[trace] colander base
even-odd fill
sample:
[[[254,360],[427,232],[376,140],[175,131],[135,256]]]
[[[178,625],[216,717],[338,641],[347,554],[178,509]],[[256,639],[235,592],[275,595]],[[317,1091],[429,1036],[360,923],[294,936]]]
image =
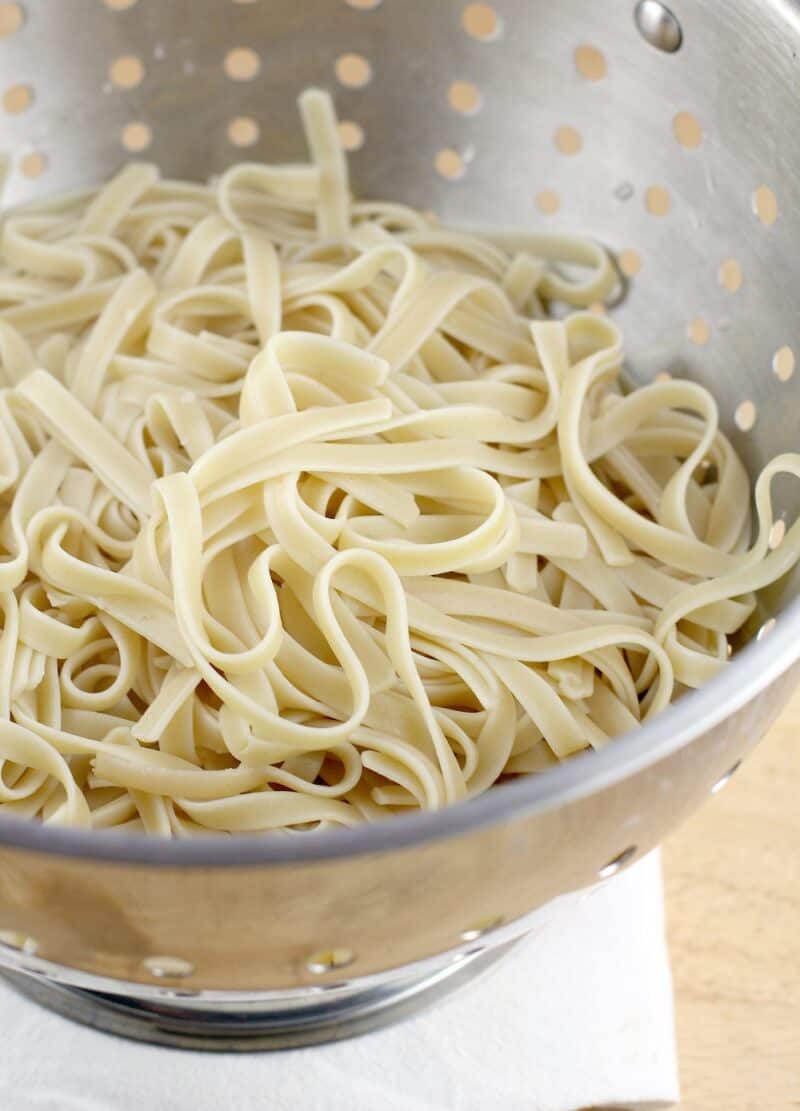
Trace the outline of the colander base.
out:
[[[517,943],[517,938],[489,949],[461,955],[435,971],[365,988],[354,984],[351,992],[335,989],[311,989],[307,1001],[298,1006],[296,1000],[282,1002],[272,994],[268,1001],[254,992],[252,1001],[244,1003],[239,996],[234,1005],[203,1000],[198,996],[176,990],[173,997],[155,1001],[67,986],[50,979],[21,972],[2,971],[2,979],[23,996],[68,1019],[109,1034],[168,1047],[201,1051],[238,1052],[290,1049],[347,1039],[377,1030],[415,1014],[486,972]]]

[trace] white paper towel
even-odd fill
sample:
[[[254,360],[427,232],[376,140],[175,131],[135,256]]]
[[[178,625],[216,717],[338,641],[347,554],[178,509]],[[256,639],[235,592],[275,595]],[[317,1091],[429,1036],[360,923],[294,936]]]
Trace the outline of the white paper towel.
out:
[[[5,1111],[574,1111],[588,1107],[654,1108],[667,1106],[678,1098],[670,971],[665,943],[660,861],[655,853],[587,897],[572,896],[557,901],[540,931],[481,978],[426,1012],[386,1030],[338,1044],[288,1052],[249,1054],[200,1054],[143,1045],[95,1032],[46,1012],[0,983],[0,1107]]]

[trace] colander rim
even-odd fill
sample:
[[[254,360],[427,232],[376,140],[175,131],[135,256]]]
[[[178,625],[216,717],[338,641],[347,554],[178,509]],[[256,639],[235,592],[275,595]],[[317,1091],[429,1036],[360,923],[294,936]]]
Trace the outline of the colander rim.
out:
[[[492,788],[477,797],[437,811],[419,812],[301,837],[279,838],[266,834],[244,835],[216,834],[194,839],[161,839],[150,835],[123,834],[109,830],[81,830],[48,826],[34,820],[0,818],[0,845],[59,857],[161,867],[250,867],[260,865],[289,865],[397,851],[475,832],[482,828],[563,806],[613,785],[676,752],[747,704],[800,658],[800,598],[795,598],[779,615],[768,636],[748,643],[717,676],[699,689],[690,691],[647,723],[619,737],[599,751],[586,752],[539,775],[530,775]]]

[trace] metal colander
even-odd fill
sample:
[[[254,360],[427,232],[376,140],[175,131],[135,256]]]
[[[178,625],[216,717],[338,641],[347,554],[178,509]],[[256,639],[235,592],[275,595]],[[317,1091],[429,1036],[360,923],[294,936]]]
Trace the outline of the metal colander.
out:
[[[777,452],[797,449],[800,338],[794,281],[800,238],[800,142],[789,125],[795,106],[800,9],[794,0],[730,0],[722,16],[716,0],[590,2],[586,0],[495,0],[494,4],[444,0],[24,0],[0,4],[0,148],[10,157],[5,197],[10,204],[106,179],[130,156],[152,159],[171,177],[205,178],[239,159],[285,161],[306,158],[295,98],[309,84],[334,92],[356,193],[435,209],[443,219],[589,232],[617,253],[624,280],[620,301],[611,310],[625,332],[631,380],[681,373],[709,387],[719,402],[722,423],[753,473]],[[171,844],[4,822],[0,831],[0,959],[21,988],[73,1016],[139,1037],[213,1047],[297,1044],[366,1029],[445,991],[496,958],[560,894],[605,878],[656,843],[734,770],[780,709],[797,676],[800,634],[795,577],[766,593],[759,635],[722,675],[631,735],[544,775],[501,787],[450,811],[301,839],[233,838]],[[797,493],[777,483],[777,512],[793,520]]]

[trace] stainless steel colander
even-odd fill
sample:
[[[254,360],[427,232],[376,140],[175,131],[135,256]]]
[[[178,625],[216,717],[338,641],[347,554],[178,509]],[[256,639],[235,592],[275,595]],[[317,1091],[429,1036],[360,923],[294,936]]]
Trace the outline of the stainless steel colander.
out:
[[[335,94],[356,192],[436,209],[444,219],[588,231],[618,253],[626,287],[614,313],[626,335],[632,380],[682,372],[712,389],[724,423],[753,473],[771,456],[800,444],[800,374],[792,377],[800,340],[796,285],[800,252],[800,139],[793,124],[797,106],[800,7],[792,0],[673,0],[671,12],[655,0],[495,0],[494,4],[439,0],[22,0],[0,4],[0,146],[10,157],[6,199],[13,203],[104,179],[133,154],[157,161],[170,176],[206,177],[238,159],[292,160],[306,157],[294,101],[306,85],[327,85]],[[559,895],[604,878],[656,844],[735,769],[779,711],[799,673],[800,619],[796,576],[768,592],[752,639],[720,677],[610,747],[443,812],[299,839],[217,837],[177,843],[0,823],[0,960],[21,988],[74,1017],[135,1036],[214,1048],[296,1044],[364,1030],[430,999],[495,960]],[[777,509],[793,520],[800,503],[789,483],[776,489]]]

